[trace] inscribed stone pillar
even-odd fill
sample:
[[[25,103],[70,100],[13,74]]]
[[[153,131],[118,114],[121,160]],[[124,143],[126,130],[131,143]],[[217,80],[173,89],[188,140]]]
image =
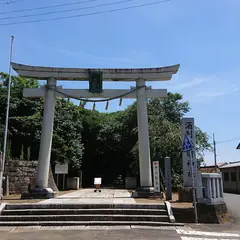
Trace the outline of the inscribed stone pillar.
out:
[[[169,157],[165,157],[165,179],[166,195],[166,200],[172,200],[172,191],[171,176],[171,161]]]

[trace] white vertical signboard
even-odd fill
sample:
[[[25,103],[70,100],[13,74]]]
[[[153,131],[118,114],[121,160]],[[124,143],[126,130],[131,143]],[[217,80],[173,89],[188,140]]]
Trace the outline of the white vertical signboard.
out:
[[[181,123],[181,135],[183,140],[186,134],[187,135],[191,141],[193,148],[191,152],[192,156],[193,172],[193,176],[195,180],[197,195],[198,198],[202,198],[202,184],[201,175],[198,171],[197,169],[196,150],[196,135],[195,131],[194,118],[182,118]],[[183,170],[183,181],[184,187],[192,187],[191,168],[191,162],[186,152],[182,152]]]
[[[153,170],[154,186],[154,192],[159,193],[160,193],[160,177],[159,162],[157,161],[153,161]]]

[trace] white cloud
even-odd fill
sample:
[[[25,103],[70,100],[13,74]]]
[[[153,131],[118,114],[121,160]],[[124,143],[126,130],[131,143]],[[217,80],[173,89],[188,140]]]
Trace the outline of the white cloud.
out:
[[[201,92],[197,94],[197,97],[216,97],[223,96],[231,94],[235,92],[238,92],[240,89],[236,87],[235,88],[227,90],[227,91],[222,90],[221,92],[221,90],[212,92]]]
[[[233,92],[238,92],[240,89],[240,88],[235,87],[233,90]]]
[[[195,86],[199,85],[212,79],[211,77],[206,77],[208,78],[193,78],[193,80],[182,83],[172,86],[173,89],[176,90],[183,90],[187,88],[191,88]]]
[[[31,46],[41,48],[43,52],[44,51],[48,52],[50,51],[56,54],[60,54],[65,56],[63,57],[76,57],[87,58],[92,60],[95,62],[117,64],[129,64],[134,62],[131,58],[123,56],[117,57],[113,56],[105,56],[94,54],[96,53],[93,54],[81,49],[73,49],[75,50],[70,49],[62,48],[55,46],[51,46],[48,44],[41,42],[38,41],[32,38],[25,38],[27,41]]]
[[[184,100],[194,103],[201,103],[208,102],[216,98],[219,98],[236,93],[240,91],[240,86],[236,80],[236,76],[230,71],[227,72],[221,72],[212,74],[208,76],[200,76],[194,77],[194,75],[184,74],[180,73],[173,78],[173,81],[170,81],[165,85],[169,92],[178,92],[182,94]],[[187,82],[186,79],[191,79]],[[159,85],[156,86],[159,87]]]

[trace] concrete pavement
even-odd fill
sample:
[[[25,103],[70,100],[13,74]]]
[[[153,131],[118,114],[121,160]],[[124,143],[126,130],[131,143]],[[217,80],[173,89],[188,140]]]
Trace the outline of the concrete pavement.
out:
[[[230,240],[240,240],[240,234],[236,233],[218,232],[214,232],[198,231],[188,227],[159,227],[155,228],[149,227],[132,226],[98,227],[91,226],[89,227],[83,228],[79,226],[73,227],[37,227],[31,228],[27,227],[7,228],[0,228],[0,240],[36,240],[40,239],[42,240],[46,239],[47,240],[51,238],[51,240],[81,240],[85,239],[92,240],[116,240],[125,239],[136,240],[134,239],[143,240],[156,240],[160,239],[173,240]]]
[[[129,204],[133,203],[132,204],[136,203],[134,199],[130,197],[132,196],[131,195],[127,190],[121,189],[102,189],[101,192],[94,192],[94,189],[82,189],[71,193],[60,196],[56,198],[45,200],[40,202],[40,204],[63,204],[61,203],[68,204]]]
[[[173,240],[182,239],[178,235],[176,231],[154,230],[144,230],[140,229],[130,230],[120,229],[122,230],[100,230],[78,231],[79,230],[73,231],[66,230],[64,231],[43,231],[25,232],[21,231],[5,232],[0,232],[1,240],[39,240],[37,239],[46,240],[77,240],[115,240],[126,239],[136,240],[134,239],[143,240],[166,239]]]
[[[227,207],[232,217],[235,224],[239,225],[239,230],[240,228],[240,195],[238,194],[234,194],[224,193],[224,198],[227,205]]]

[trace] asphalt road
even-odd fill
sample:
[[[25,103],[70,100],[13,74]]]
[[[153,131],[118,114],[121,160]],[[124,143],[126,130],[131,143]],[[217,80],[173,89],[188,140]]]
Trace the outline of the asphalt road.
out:
[[[224,198],[227,205],[227,207],[229,211],[232,216],[234,221],[236,224],[240,224],[240,195],[238,194],[234,194],[224,193]]]
[[[113,240],[143,240],[157,240],[161,239],[172,240],[177,240],[181,238],[176,231],[164,230],[152,230],[154,229],[144,230],[140,229],[134,230],[126,230],[95,230],[85,231],[87,230],[79,231],[75,230],[71,231],[37,231],[31,232],[33,231],[27,232],[16,231],[10,232],[0,232],[0,239],[3,240],[50,240],[48,239],[55,240]]]
[[[91,227],[88,229],[83,230],[79,230],[74,227],[70,227],[71,230],[67,227],[47,227],[40,228],[39,230],[28,229],[19,227],[11,229],[0,229],[0,240],[48,240],[56,240],[100,240],[159,240],[216,240],[240,240],[240,234],[228,231],[224,232],[214,231],[200,231],[195,228],[187,227],[179,227],[175,228],[173,227],[157,228],[144,227],[144,229],[139,227],[135,228],[131,228],[126,226],[127,227],[121,227],[117,229],[112,229],[108,227],[94,229]]]

